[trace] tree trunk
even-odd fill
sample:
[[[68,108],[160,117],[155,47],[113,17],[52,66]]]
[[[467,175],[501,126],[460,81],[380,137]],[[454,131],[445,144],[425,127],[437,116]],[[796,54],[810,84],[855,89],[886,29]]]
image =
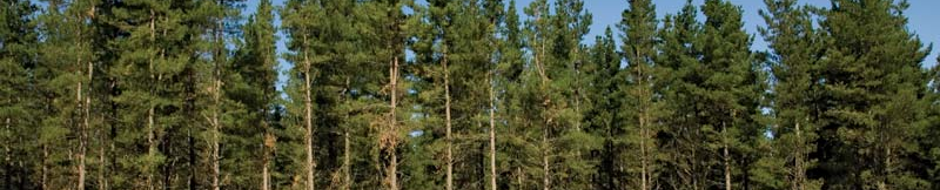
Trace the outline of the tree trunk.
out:
[[[390,105],[391,107],[389,115],[389,130],[386,135],[389,135],[389,142],[387,150],[390,155],[390,162],[387,170],[387,179],[386,183],[388,184],[390,190],[398,190],[397,167],[398,162],[396,150],[397,140],[397,119],[396,115],[397,105],[397,84],[399,65],[399,61],[397,56],[394,55],[390,69],[390,82],[391,100]]]
[[[4,162],[3,164],[5,175],[3,176],[4,180],[4,188],[8,189],[12,189],[13,181],[12,179],[15,174],[11,173],[13,163],[11,158],[12,150],[9,146],[16,146],[12,144],[17,141],[11,142],[1,142],[4,143]],[[18,134],[15,132],[11,129],[11,119],[8,117],[4,119],[4,130],[11,134]]]
[[[343,163],[344,177],[343,190],[349,190],[352,182],[351,179],[351,171],[350,152],[351,148],[350,147],[349,137],[349,133],[348,129],[344,129],[344,150]]]
[[[148,134],[147,138],[148,146],[148,156],[154,156],[156,149],[156,145],[154,141],[154,107],[150,106],[148,109],[147,118],[147,126]],[[152,43],[156,41],[155,20],[155,12],[152,8],[150,11],[150,39]],[[148,163],[146,172],[145,176],[146,176],[145,182],[148,189],[153,190],[153,166]],[[151,57],[148,62],[149,71],[153,71],[154,63],[153,57]],[[157,82],[154,74],[150,74],[151,85]],[[151,88],[150,93],[152,95],[154,95],[154,90],[155,89]]]
[[[88,123],[88,116],[81,112],[83,123],[77,125],[78,134],[79,148],[77,157],[78,161],[77,171],[78,175],[77,184],[77,190],[84,190],[85,174],[85,155],[86,149],[85,134],[85,129]],[[77,82],[77,102],[79,109],[84,113],[87,106],[82,103],[84,100],[82,95],[83,82]],[[81,60],[79,57],[79,63]]]
[[[213,109],[211,122],[213,127],[212,134],[212,143],[211,147],[212,151],[211,161],[212,173],[212,190],[220,190],[219,174],[220,176],[220,142],[221,124],[219,120],[219,109],[221,109],[220,102],[220,95],[221,82],[218,78],[218,68],[216,68],[216,78],[214,82],[213,95],[215,109]]]
[[[221,30],[223,27],[221,22],[218,21],[215,29],[216,53],[213,59],[215,63],[213,70],[213,87],[211,92],[213,96],[213,105],[211,123],[213,128],[212,133],[212,154],[211,158],[212,176],[212,190],[220,190],[220,184],[219,177],[221,172],[220,169],[220,135],[222,126],[219,120],[219,113],[222,109],[221,102],[222,85],[221,76],[222,78],[221,68],[224,60],[223,47],[217,47],[220,45],[224,45],[224,43],[218,43],[222,41],[222,34]]]
[[[344,179],[343,186],[342,190],[350,190],[352,181],[351,178],[351,168],[350,153],[351,149],[349,139],[349,126],[343,128],[344,145],[343,160],[343,166],[342,164],[343,170]],[[345,83],[345,87],[341,94],[341,100],[346,101],[347,92],[350,90],[350,78],[346,77]],[[349,112],[344,115],[344,120],[349,121]]]
[[[42,155],[41,179],[40,183],[41,183],[42,190],[46,190],[50,189],[48,183],[48,173],[49,171],[46,162],[49,157],[48,146],[46,145],[42,145],[42,151],[43,157]]]
[[[548,151],[544,151],[546,152],[543,152],[542,160],[543,172],[543,189],[546,190],[550,190],[551,188],[551,174],[549,164],[549,156]],[[548,129],[546,128],[545,132],[542,137],[542,142],[543,148],[547,150],[549,145],[548,140]]]
[[[88,90],[86,92],[84,107],[84,124],[85,128],[83,131],[91,130],[90,119],[92,117],[91,112],[92,104],[91,97],[93,86],[92,87],[93,75],[93,63],[90,61],[87,62],[88,70],[87,69]],[[82,132],[83,136],[81,144],[83,145],[81,149],[83,158],[87,151],[86,150],[88,135],[86,132]],[[79,190],[84,190],[84,179],[81,180],[82,184],[80,186]],[[81,164],[83,168],[85,164],[83,159]],[[99,155],[99,159],[103,159],[103,157]],[[99,176],[101,176],[100,173],[99,171]],[[83,174],[84,170],[82,168]],[[103,162],[100,163],[103,164]]]
[[[446,48],[445,49],[442,64],[443,65],[445,94],[445,119],[446,131],[445,138],[447,147],[445,160],[446,164],[446,190],[453,190],[453,152],[452,148],[453,146],[452,131],[451,108],[451,98],[449,84],[449,75],[448,62]]]
[[[798,144],[796,156],[795,161],[795,167],[796,169],[795,174],[794,185],[797,190],[805,190],[805,180],[806,180],[803,156],[804,156],[803,148],[804,144],[800,124],[798,121],[795,125],[795,132]]]
[[[315,169],[313,145],[313,125],[312,121],[313,113],[312,97],[311,92],[312,88],[310,72],[311,68],[311,64],[306,49],[304,51],[304,90],[304,96],[305,116],[304,118],[306,127],[305,142],[306,154],[307,184],[308,190],[315,190],[315,178],[314,180]],[[306,47],[308,40],[305,34],[303,37],[303,43]]]
[[[87,100],[83,98],[83,89],[84,81],[79,80],[76,85],[76,103],[80,110],[79,116],[81,114],[82,123],[77,125],[78,137],[79,144],[77,174],[78,172],[77,187],[78,190],[85,190],[85,166],[86,144],[86,128],[88,128],[89,122],[89,110],[90,97],[86,96]],[[77,46],[81,47],[82,32],[79,29],[77,37]],[[83,60],[81,54],[77,60],[76,66],[80,68],[82,65]],[[92,68],[91,61],[88,61],[89,74],[88,72],[89,82],[91,81],[90,77],[92,76],[91,70]],[[81,69],[78,70],[80,76],[82,74]]]
[[[270,186],[269,161],[270,163],[269,156],[270,152],[270,148],[267,143],[268,143],[271,137],[271,136],[266,130],[263,135],[262,152],[262,159],[261,157],[262,165],[262,172],[261,176],[262,180],[261,187],[260,189],[264,190],[268,190]]]
[[[495,116],[495,100],[496,102],[495,93],[495,87],[493,81],[493,77],[491,74],[490,81],[490,90],[489,97],[490,101],[489,114],[490,125],[489,134],[489,141],[490,173],[490,184],[491,190],[497,190],[496,161],[496,139]]]
[[[732,188],[732,180],[731,167],[729,150],[728,141],[727,127],[726,127],[724,122],[722,122],[722,131],[724,142],[722,142],[723,146],[723,153],[724,167],[725,189],[727,190],[731,190]]]
[[[642,136],[641,141],[641,190],[648,190],[648,179],[649,175],[648,170],[649,169],[648,164],[649,162],[648,157],[649,157],[647,141],[648,133],[649,132],[646,125],[645,114],[642,110],[640,114],[639,122]]]

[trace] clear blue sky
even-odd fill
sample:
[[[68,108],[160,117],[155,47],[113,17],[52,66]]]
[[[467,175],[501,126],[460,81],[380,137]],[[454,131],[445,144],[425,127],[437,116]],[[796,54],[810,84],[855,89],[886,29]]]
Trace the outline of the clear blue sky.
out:
[[[935,12],[940,6],[940,0],[909,0],[911,6],[905,13],[909,18],[909,29],[921,38],[925,45],[940,43],[940,22],[934,19],[940,19],[940,13]],[[627,0],[585,0],[585,8],[594,15],[590,33],[585,38],[585,43],[593,43],[595,36],[603,34],[605,28],[609,26],[613,28],[620,21],[622,12],[627,6]],[[757,34],[757,28],[763,25],[764,21],[758,14],[758,10],[763,9],[764,5],[762,0],[730,0],[735,4],[742,6],[745,12],[744,18],[747,31],[756,37],[753,46],[753,50],[765,50],[767,46],[762,37]],[[653,0],[657,8],[657,16],[662,17],[667,14],[675,14],[685,4],[686,0]],[[925,65],[930,66],[936,64],[937,55],[940,54],[940,47],[933,50],[925,60]],[[804,0],[803,2],[814,5],[828,7],[830,0]],[[259,0],[249,0],[244,14],[252,14]],[[526,7],[533,0],[517,0],[517,7],[521,14],[522,8]],[[278,52],[282,53],[287,51],[284,45],[285,39],[282,34],[278,44]],[[288,63],[280,61],[282,70],[290,68]],[[283,5],[284,0],[273,0],[276,6]],[[702,5],[704,0],[693,0],[693,4]]]

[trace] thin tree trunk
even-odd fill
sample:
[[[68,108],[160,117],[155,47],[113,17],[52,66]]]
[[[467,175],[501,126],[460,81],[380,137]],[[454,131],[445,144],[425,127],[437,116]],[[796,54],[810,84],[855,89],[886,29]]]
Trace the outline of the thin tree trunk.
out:
[[[88,123],[88,116],[81,112],[83,123],[78,125],[78,133],[79,147],[77,159],[78,161],[77,171],[78,175],[77,184],[77,190],[84,190],[85,172],[85,152],[86,147],[85,136],[85,129]],[[82,94],[83,82],[78,82],[77,87],[77,101],[80,108],[83,113],[87,106],[82,103],[84,100]]]
[[[496,139],[495,116],[495,110],[496,108],[495,103],[496,99],[495,94],[495,86],[493,82],[493,77],[491,74],[490,79],[490,90],[489,97],[490,101],[489,114],[490,118],[489,140],[490,172],[490,184],[491,190],[497,190],[496,162]]]
[[[389,115],[389,130],[387,135],[389,135],[388,154],[390,154],[390,161],[387,173],[387,181],[390,190],[398,190],[397,167],[398,162],[396,150],[397,140],[397,119],[396,115],[397,105],[397,84],[399,65],[399,61],[397,56],[394,56],[390,70],[390,82],[391,100],[390,105],[391,107]]]
[[[221,79],[222,75],[221,70],[221,65],[224,60],[223,50],[222,47],[215,47],[216,52],[213,60],[215,63],[213,70],[213,87],[211,92],[213,96],[213,105],[211,122],[213,127],[212,134],[212,154],[211,158],[212,176],[212,190],[220,190],[220,184],[219,177],[221,173],[220,168],[220,135],[222,127],[219,118],[219,113],[222,108],[221,103],[222,83]],[[222,40],[222,34],[221,30],[223,27],[221,22],[218,21],[214,32],[215,36],[216,46],[223,45],[225,43],[220,43]]]
[[[343,173],[344,177],[343,190],[350,190],[352,181],[351,178],[351,167],[350,154],[351,149],[349,139],[349,126],[343,128],[344,145],[343,162]],[[341,94],[341,98],[345,101],[345,99],[350,88],[350,78],[346,77],[345,83],[345,87]],[[344,115],[344,120],[349,121],[349,112]]]
[[[546,152],[543,152],[542,160],[543,172],[543,189],[546,190],[550,190],[551,188],[551,174],[549,164],[549,156],[548,151],[544,151]],[[548,140],[548,129],[546,128],[545,132],[542,137],[542,142],[543,148],[547,150],[549,145]]]
[[[269,132],[270,128],[269,124],[264,117],[262,123],[264,130],[262,148],[262,185],[261,190],[268,190],[270,187],[270,174],[269,170],[270,166],[270,155],[275,151],[276,143],[276,137]],[[267,108],[263,109],[264,114],[268,113],[267,112]]]
[[[730,158],[728,142],[728,137],[726,124],[722,121],[722,131],[724,142],[722,142],[723,146],[723,153],[724,167],[725,189],[727,190],[731,190],[732,188],[732,179]]]
[[[648,152],[647,138],[648,132],[645,119],[645,114],[641,110],[639,121],[641,131],[643,137],[640,139],[641,141],[641,190],[648,190],[648,176],[649,178],[648,169],[648,162],[649,164],[648,157],[649,157]]]
[[[314,178],[315,170],[313,146],[313,124],[312,120],[313,114],[311,89],[311,65],[306,48],[303,53],[304,55],[304,92],[305,118],[304,118],[306,127],[305,142],[306,154],[307,184],[308,190],[315,190],[315,180]],[[303,35],[303,44],[306,45],[308,41],[307,36]]]
[[[83,89],[84,81],[79,80],[76,85],[76,104],[78,105],[82,121],[83,122],[77,125],[79,146],[78,155],[78,164],[77,169],[78,177],[76,186],[78,190],[85,190],[85,162],[86,142],[85,131],[89,123],[88,118],[89,117],[87,109],[88,105],[84,103],[85,99],[83,97]],[[82,31],[79,29],[77,37],[77,46],[81,46]],[[79,55],[77,61],[76,66],[81,67],[83,60],[81,55]],[[82,75],[81,69],[79,69],[79,75]],[[91,68],[91,63],[89,60],[89,68]],[[90,77],[92,73],[88,73]]]
[[[211,122],[213,127],[212,134],[212,154],[211,158],[212,176],[212,190],[220,190],[219,176],[221,172],[220,169],[220,142],[221,124],[219,121],[219,109],[221,109],[220,102],[220,95],[221,81],[217,78],[216,78],[214,82],[213,93],[213,98],[215,109],[213,109]],[[215,76],[218,77],[218,68],[216,68]]]
[[[349,131],[348,129],[344,129],[344,151],[343,162],[344,178],[343,189],[345,190],[349,190],[351,186],[352,181],[351,180],[351,170],[350,153],[351,147],[350,149],[349,135]]]
[[[44,144],[43,146],[42,144],[42,150],[43,154],[42,158],[41,179],[41,186],[43,190],[48,190],[49,188],[47,181],[48,183],[48,168],[46,162],[49,157],[48,146]]]
[[[8,189],[12,189],[13,181],[12,179],[15,174],[9,171],[13,168],[12,167],[13,163],[11,157],[12,151],[10,146],[16,146],[11,142],[4,142],[4,163],[3,165],[6,173],[4,173],[4,188]],[[8,117],[4,119],[4,128],[8,133],[13,134],[17,134],[16,132],[12,131],[11,126],[11,119]]]
[[[266,130],[263,135],[264,137],[264,141],[262,145],[262,180],[261,189],[264,190],[268,190],[270,186],[269,169],[269,158],[268,154],[270,154],[269,151],[270,150],[267,143],[271,139],[270,135]]]
[[[445,137],[447,146],[445,159],[446,165],[446,190],[453,190],[453,152],[452,148],[453,146],[452,131],[451,108],[451,98],[449,84],[449,75],[448,62],[446,48],[445,49],[442,64],[443,65],[445,94],[445,118],[446,132]]]
[[[154,107],[150,106],[148,109],[147,118],[147,126],[148,134],[147,138],[148,146],[148,155],[153,156],[155,153],[156,146],[154,140]],[[155,42],[156,37],[155,24],[155,12],[152,8],[150,11],[150,38],[151,42]],[[154,166],[148,164],[145,176],[146,176],[145,182],[148,189],[153,190],[153,171],[151,171]],[[153,71],[154,63],[153,57],[151,57],[148,62],[148,66],[150,71]],[[157,82],[155,75],[151,72],[150,77],[152,85]],[[149,94],[154,95],[154,89],[151,89]]]
[[[87,141],[88,137],[87,131],[92,129],[89,119],[92,117],[91,112],[92,104],[91,97],[93,86],[92,87],[93,75],[93,63],[89,60],[87,63],[88,68],[87,72],[88,88],[89,90],[86,91],[84,107],[84,127],[81,140],[81,152],[82,156],[81,161],[81,165],[83,169],[81,169],[82,173],[82,178],[80,181],[81,183],[78,190],[84,190],[84,174],[85,156],[87,152],[86,147],[88,143]]]
[[[797,151],[795,161],[796,173],[794,185],[797,190],[805,190],[805,172],[803,156],[804,152],[803,151],[804,142],[802,136],[801,128],[799,121],[795,125],[795,132],[797,140],[799,143],[797,147]]]

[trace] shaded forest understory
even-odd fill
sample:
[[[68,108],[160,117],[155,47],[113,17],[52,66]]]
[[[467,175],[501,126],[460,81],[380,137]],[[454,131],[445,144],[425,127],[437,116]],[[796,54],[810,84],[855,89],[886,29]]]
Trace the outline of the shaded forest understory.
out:
[[[831,0],[831,7],[813,7],[796,0],[766,0],[762,10],[744,10],[726,0],[705,0],[703,4],[688,4],[676,13],[658,17],[652,0],[629,0],[620,22],[595,39],[585,39],[592,17],[582,0],[534,0],[526,7],[515,7],[515,1],[483,0],[288,0],[281,6],[260,0],[253,16],[242,17],[245,0],[0,0],[0,189],[308,189],[687,189],[692,190],[729,189],[940,189],[940,69],[923,65],[930,49],[909,29],[905,12],[908,2],[891,0]],[[759,11],[765,22],[756,35],[744,31],[743,11]],[[750,48],[754,40],[765,40],[771,49],[758,52]],[[277,54],[278,33],[290,52]],[[283,21],[275,28],[275,15]]]

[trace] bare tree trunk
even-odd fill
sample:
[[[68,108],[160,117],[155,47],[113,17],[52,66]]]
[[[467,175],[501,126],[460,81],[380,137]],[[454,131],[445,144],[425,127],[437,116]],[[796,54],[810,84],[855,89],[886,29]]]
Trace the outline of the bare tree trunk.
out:
[[[219,120],[220,99],[221,82],[218,78],[219,76],[218,69],[217,67],[215,73],[216,77],[213,87],[213,96],[215,109],[213,109],[211,123],[213,128],[212,133],[212,142],[211,146],[212,152],[211,160],[212,174],[212,190],[219,190],[220,188],[219,176],[221,172],[220,169],[220,142],[221,124]]]
[[[77,125],[79,144],[77,174],[78,172],[77,187],[78,190],[85,190],[85,166],[86,144],[86,130],[89,126],[90,108],[89,110],[90,102],[90,96],[85,96],[87,100],[83,98],[83,91],[84,81],[79,80],[76,85],[76,103],[80,110],[79,116],[81,114],[82,123]],[[90,59],[87,64],[89,70],[87,74],[89,83],[90,83],[92,75],[92,64]],[[81,47],[82,43],[81,41],[83,37],[82,31],[79,28],[77,38],[77,46]],[[83,63],[82,55],[79,55],[77,61],[76,66],[80,68]],[[78,16],[80,21],[84,18],[82,16]],[[79,75],[83,74],[79,68]],[[89,90],[91,89],[89,84]]]
[[[649,176],[648,171],[648,166],[649,160],[647,140],[648,130],[646,124],[645,118],[645,114],[641,110],[639,121],[641,132],[642,138],[640,139],[641,143],[641,190],[648,190],[648,178]]]
[[[343,173],[344,177],[343,190],[350,190],[352,181],[351,178],[351,168],[350,153],[351,149],[349,139],[349,126],[343,128],[344,145],[343,162]],[[347,93],[350,89],[350,79],[348,76],[345,81],[345,87],[341,94],[341,99],[345,101]],[[344,120],[349,120],[349,112],[344,115]]]
[[[304,90],[305,118],[304,118],[306,127],[305,142],[306,155],[307,183],[308,190],[315,190],[315,182],[314,175],[316,166],[314,162],[313,140],[313,109],[311,92],[312,88],[310,72],[311,68],[311,64],[306,49],[304,51]],[[306,45],[308,41],[307,36],[303,35],[303,44]]]
[[[43,190],[47,190],[50,189],[48,185],[48,168],[46,162],[49,157],[48,146],[46,145],[42,145],[43,156],[42,157],[41,179],[41,186]]]
[[[397,106],[397,94],[399,62],[398,57],[394,55],[390,69],[390,82],[391,100],[390,105],[391,107],[389,115],[389,130],[386,135],[389,135],[388,154],[390,154],[390,162],[387,170],[387,182],[390,190],[398,190],[397,167],[398,162],[396,150],[397,142],[397,118],[396,114]]]
[[[148,110],[147,117],[148,122],[147,125],[148,134],[147,138],[148,144],[148,155],[152,156],[156,150],[156,145],[154,141],[154,107],[150,106]],[[156,38],[155,23],[155,12],[152,8],[150,11],[150,38],[151,42],[155,42]],[[145,182],[148,189],[153,190],[153,171],[151,171],[154,166],[148,165],[148,169],[145,175],[146,177]],[[150,71],[154,71],[154,61],[152,56],[148,62],[148,66]],[[152,83],[157,83],[156,78],[154,74],[150,74],[150,78]],[[151,89],[151,95],[154,95],[153,89]]]
[[[270,186],[269,161],[269,147],[268,143],[271,139],[271,135],[265,131],[264,135],[263,133],[264,138],[262,146],[262,180],[261,189],[264,190],[268,190]]]
[[[219,176],[221,175],[220,166],[220,135],[222,127],[219,118],[219,113],[222,108],[221,103],[222,83],[221,79],[222,75],[221,71],[222,63],[224,60],[223,47],[215,47],[216,52],[213,61],[215,62],[213,70],[213,87],[211,92],[213,97],[213,105],[211,123],[213,128],[212,133],[212,154],[211,158],[212,176],[212,190],[220,190],[220,185]],[[222,41],[222,34],[221,30],[223,26],[222,22],[216,22],[215,37],[216,45],[225,45]]]
[[[78,162],[77,171],[78,175],[77,184],[77,190],[84,190],[85,172],[85,152],[86,147],[85,136],[85,129],[88,123],[88,116],[84,114],[85,110],[87,106],[82,103],[84,100],[82,95],[83,82],[79,81],[77,84],[77,94],[76,92],[78,106],[83,113],[80,113],[82,116],[83,123],[77,125],[79,146],[78,155]],[[81,61],[81,58],[79,58],[79,65]]]
[[[13,183],[11,179],[14,175],[10,170],[13,164],[11,156],[12,152],[10,146],[17,146],[12,144],[19,141],[10,140],[13,142],[4,141],[4,155],[4,162],[3,164],[5,171],[10,173],[5,173],[4,180],[4,188],[8,189],[12,189]],[[5,131],[11,134],[17,134],[16,132],[12,131],[11,126],[11,118],[7,117],[8,118],[4,118],[4,127]]]
[[[497,190],[496,162],[496,139],[495,116],[495,111],[496,107],[495,104],[496,100],[495,93],[496,88],[493,82],[493,77],[491,74],[490,79],[490,91],[489,95],[490,103],[489,112],[490,122],[489,137],[490,175],[490,184],[491,190]]]
[[[445,137],[447,146],[445,159],[446,165],[446,190],[453,190],[453,152],[452,148],[453,146],[452,131],[451,108],[451,98],[449,84],[449,74],[447,54],[446,49],[445,50],[442,61],[444,76],[445,98],[445,118],[446,132]]]
[[[549,164],[549,156],[548,151],[544,151],[546,152],[543,152],[542,160],[543,172],[543,189],[546,190],[550,190],[551,188],[551,174]],[[549,144],[548,141],[548,130],[546,129],[544,134],[543,135],[542,140],[542,144],[544,148],[544,149],[548,149]]]
[[[723,141],[725,142],[722,142],[723,146],[723,153],[724,167],[725,189],[727,190],[731,190],[732,188],[732,179],[730,158],[728,142],[727,129],[724,122],[722,122],[722,127]]]
[[[794,185],[797,190],[805,190],[805,180],[806,180],[803,156],[805,155],[803,149],[804,143],[801,130],[800,124],[798,121],[795,125],[795,132],[798,144],[795,162],[796,173]]]
[[[344,129],[344,150],[343,163],[344,177],[343,190],[349,190],[352,182],[351,179],[351,171],[350,152],[351,148],[350,147],[349,137],[349,133],[348,129]]]

